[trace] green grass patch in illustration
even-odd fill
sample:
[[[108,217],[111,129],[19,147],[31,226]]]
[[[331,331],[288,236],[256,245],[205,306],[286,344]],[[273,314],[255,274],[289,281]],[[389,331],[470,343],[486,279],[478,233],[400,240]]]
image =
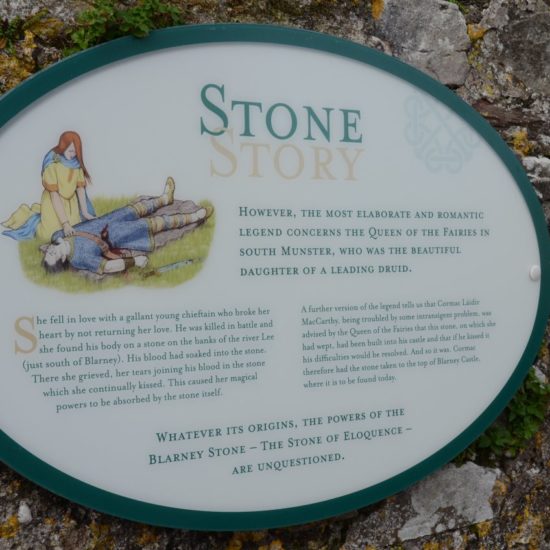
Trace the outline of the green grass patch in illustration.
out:
[[[21,265],[24,273],[34,283],[71,293],[94,292],[119,288],[131,285],[143,287],[173,287],[191,279],[200,271],[208,255],[214,232],[215,222],[215,212],[207,221],[195,229],[149,254],[149,262],[145,268],[133,267],[122,273],[107,275],[98,280],[81,272],[70,270],[65,272],[48,274],[42,266],[43,255],[39,249],[40,242],[36,239],[19,242],[19,249]],[[93,200],[97,215],[100,216],[134,201],[136,197],[98,197]],[[178,266],[166,272],[159,272],[157,269],[184,261],[193,259],[192,263]],[[210,202],[204,201],[199,203],[202,207],[211,206]]]

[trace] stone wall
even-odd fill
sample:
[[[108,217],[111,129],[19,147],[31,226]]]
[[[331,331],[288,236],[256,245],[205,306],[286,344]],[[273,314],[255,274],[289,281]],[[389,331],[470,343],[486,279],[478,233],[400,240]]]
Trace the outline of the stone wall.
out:
[[[469,461],[461,465],[448,465],[411,488],[377,504],[337,518],[297,527],[249,533],[209,533],[153,528],[113,518],[70,503],[26,481],[5,466],[0,464],[0,549],[130,549],[137,548],[199,550],[219,549],[236,550],[362,550],[517,549],[542,550],[550,547],[550,413],[539,432],[517,457],[501,459],[490,467]],[[451,88],[474,107],[497,129],[525,166],[549,221],[550,217],[550,2],[546,0],[478,0],[450,2],[439,0],[190,0],[173,4],[183,6],[188,23],[231,22],[270,23],[320,31],[374,47],[418,67]],[[64,35],[69,31],[84,3],[77,0],[0,0],[0,19],[27,18],[44,9],[38,21],[31,23],[9,53],[0,39],[0,92],[6,91],[37,70],[61,58]],[[546,382],[550,372],[549,331],[536,363],[537,375]]]

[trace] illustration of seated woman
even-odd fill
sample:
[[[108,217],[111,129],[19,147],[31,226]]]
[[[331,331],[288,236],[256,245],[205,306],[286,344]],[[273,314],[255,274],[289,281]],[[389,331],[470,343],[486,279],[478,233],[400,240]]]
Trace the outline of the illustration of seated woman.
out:
[[[175,213],[157,213],[157,211],[174,203],[175,182],[172,178],[168,178],[162,195],[152,198],[145,198],[92,220],[82,222],[74,226],[72,234],[67,236],[61,229],[53,234],[51,244],[39,247],[44,254],[43,265],[48,272],[53,273],[69,268],[88,271],[101,275],[122,272],[133,266],[144,267],[148,260],[146,254],[152,252],[162,240],[156,237],[180,228],[192,230],[209,218],[213,211],[211,207],[204,208],[190,201],[182,202],[187,211]]]
[[[53,233],[61,229],[66,236],[70,236],[73,230],[73,226],[81,221],[95,219],[95,212],[86,192],[86,186],[91,183],[91,179],[84,163],[81,138],[77,132],[67,131],[60,135],[58,145],[47,153],[42,163],[42,180],[43,190],[40,204],[34,204],[30,207],[22,204],[15,213],[6,221],[1,224],[8,228],[3,234],[17,240],[33,239],[36,235],[41,241],[49,241]]]

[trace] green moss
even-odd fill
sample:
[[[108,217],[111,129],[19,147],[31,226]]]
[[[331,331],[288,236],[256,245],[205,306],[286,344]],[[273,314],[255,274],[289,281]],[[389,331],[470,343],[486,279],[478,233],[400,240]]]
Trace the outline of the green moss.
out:
[[[130,5],[125,5],[115,0],[93,0],[89,9],[82,12],[77,19],[77,27],[70,35],[71,43],[66,53],[83,50],[106,41],[129,35],[140,37],[146,37],[151,30],[182,24],[184,20],[183,11],[171,3],[160,0],[138,0]]]
[[[314,0],[304,5],[294,0],[267,0],[263,1],[247,0],[228,0],[226,4],[227,14],[233,21],[242,21],[246,20],[284,23],[288,24],[297,19],[308,20],[319,18],[327,18],[334,17],[337,13],[348,12],[361,9],[361,3],[355,0],[340,1],[336,0]]]
[[[337,14],[355,13],[360,17],[364,16],[364,4],[359,0],[313,0],[302,5],[294,0],[228,0],[222,4],[214,0],[189,0],[184,3],[174,0],[135,0],[131,2],[120,0],[89,0],[87,8],[79,14],[75,24],[69,27],[46,10],[42,10],[28,19],[16,18],[10,21],[0,21],[0,48],[13,55],[20,51],[26,32],[31,34],[37,43],[32,56],[25,56],[26,60],[14,59],[3,63],[0,73],[9,75],[0,79],[0,93],[8,90],[38,70],[62,57],[116,38],[129,35],[143,37],[153,30],[195,21],[197,13],[210,13],[212,18],[240,22],[267,22],[288,25],[297,20],[333,19]],[[27,66],[30,59],[33,63],[32,68]],[[38,66],[37,59],[43,64]]]
[[[472,46],[469,50],[467,54],[467,58],[469,65],[481,72],[483,68],[483,64],[480,60],[481,48],[481,40],[477,40],[472,42]]]
[[[459,463],[471,459],[481,460],[482,462],[493,463],[499,458],[516,456],[535,436],[543,421],[550,402],[550,386],[540,381],[533,370],[531,368],[523,384],[497,421],[491,426],[473,443],[455,459]]]
[[[9,21],[5,20],[0,21],[0,49],[5,49],[9,53],[14,54],[16,49],[15,47],[20,41],[24,40],[27,32],[29,32],[40,41],[51,46],[57,46],[61,42],[66,41],[65,30],[65,26],[61,20],[53,17],[47,10],[43,9],[26,19],[17,17]]]
[[[43,14],[40,18],[33,18],[25,23],[24,28],[30,31],[40,40],[44,42],[55,43],[59,38],[64,36],[65,26],[63,22],[56,18],[47,16],[47,12]]]
[[[448,2],[456,5],[463,14],[467,14],[469,10],[467,6],[462,2],[458,0],[447,0]]]
[[[17,41],[22,39],[24,35],[25,20],[19,17],[16,17],[9,21],[7,19],[0,21],[0,49],[6,49],[11,52],[12,52],[13,47]]]

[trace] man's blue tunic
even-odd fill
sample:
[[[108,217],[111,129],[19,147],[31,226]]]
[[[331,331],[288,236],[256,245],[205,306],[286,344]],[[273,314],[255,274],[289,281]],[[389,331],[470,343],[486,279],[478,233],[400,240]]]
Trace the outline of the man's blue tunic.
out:
[[[108,243],[111,248],[132,250],[144,252],[151,252],[154,248],[153,232],[148,218],[140,218],[136,209],[131,206],[127,206],[104,215],[95,219],[82,222],[74,226],[75,231],[84,232],[94,235],[100,239],[105,229],[108,236]],[[69,237],[71,251],[68,260],[72,267],[79,270],[86,270],[102,274],[107,260],[103,255],[103,250],[94,240],[80,236]],[[52,243],[59,238],[65,238],[62,229],[52,235]]]

